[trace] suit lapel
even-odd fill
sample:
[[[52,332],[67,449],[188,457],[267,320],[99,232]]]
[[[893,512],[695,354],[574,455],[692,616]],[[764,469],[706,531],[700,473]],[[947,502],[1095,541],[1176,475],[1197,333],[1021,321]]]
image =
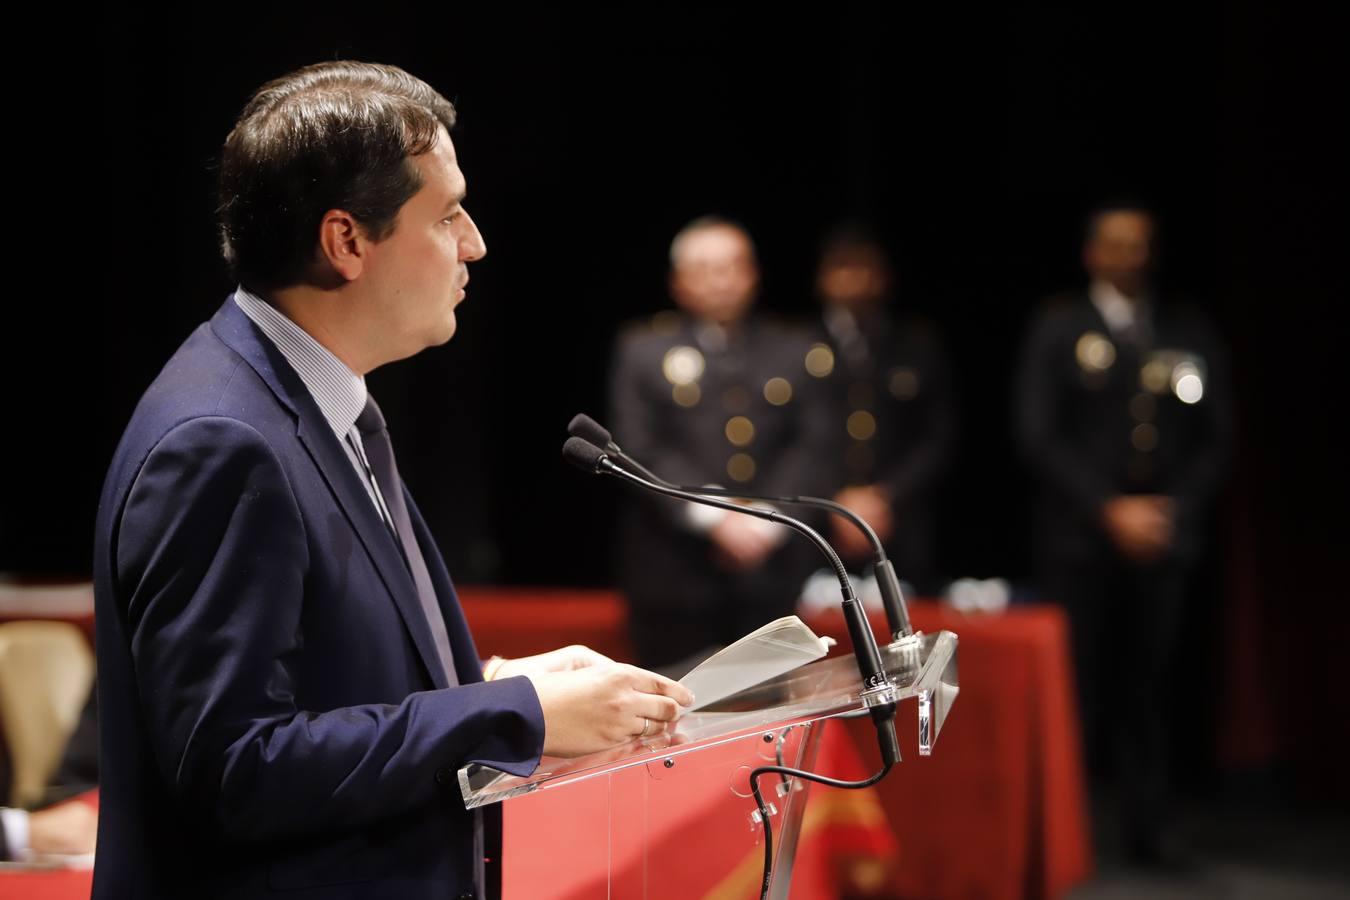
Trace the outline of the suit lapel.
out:
[[[1108,373],[1109,380],[1113,383],[1119,383],[1128,387],[1133,379],[1137,379],[1142,350],[1136,342],[1123,339],[1113,331],[1098,307],[1092,300],[1090,292],[1084,292],[1081,301],[1085,316],[1086,330],[1095,330],[1109,339],[1115,351],[1115,360]],[[1142,309],[1136,314],[1142,314]]]
[[[236,305],[231,295],[210,323],[220,339],[244,358],[281,402],[297,419],[297,438],[303,445],[361,541],[390,594],[434,687],[442,688],[448,685],[411,576],[389,529],[379,515],[356,470],[308,390],[279,351]]]
[[[1085,290],[1080,297],[1079,304],[1089,330],[1095,330],[1111,339],[1114,343],[1115,339],[1107,322],[1099,309],[1092,299],[1090,291]]]

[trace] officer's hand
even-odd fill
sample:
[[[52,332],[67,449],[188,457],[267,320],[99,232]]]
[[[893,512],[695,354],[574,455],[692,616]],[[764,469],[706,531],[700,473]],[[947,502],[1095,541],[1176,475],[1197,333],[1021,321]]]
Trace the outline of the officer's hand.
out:
[[[879,485],[867,485],[847,488],[839,492],[834,499],[867,522],[883,542],[889,539],[893,528],[892,510],[888,497]],[[873,550],[869,540],[853,524],[838,516],[832,516],[831,524],[835,545],[845,557],[854,559],[869,556]]]
[[[571,645],[547,653],[526,657],[504,660],[492,671],[492,680],[496,679],[543,673],[569,671],[596,665],[612,664],[613,660],[587,647],[580,645]]]
[[[723,565],[734,570],[749,570],[758,567],[774,549],[781,539],[772,526],[767,527],[760,521],[749,516],[732,513],[725,516],[709,531],[708,536],[713,543],[715,555]]]
[[[544,754],[552,756],[575,757],[614,747],[640,736],[649,737],[663,732],[694,699],[692,693],[672,679],[628,665],[596,665],[568,671],[539,673],[529,675],[539,697],[545,720]]]
[[[95,850],[98,814],[91,806],[79,801],[71,801],[29,814],[29,848],[35,855],[81,855],[91,853]]]
[[[1104,524],[1108,533],[1122,554],[1128,558],[1141,563],[1153,562],[1162,557],[1171,548],[1174,538],[1174,504],[1170,497],[1156,495],[1117,496],[1104,504],[1102,512]]]

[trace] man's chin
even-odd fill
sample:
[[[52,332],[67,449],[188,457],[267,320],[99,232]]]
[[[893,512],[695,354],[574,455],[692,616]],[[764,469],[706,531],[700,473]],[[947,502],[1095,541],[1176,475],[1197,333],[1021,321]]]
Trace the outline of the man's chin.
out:
[[[448,315],[447,321],[443,325],[432,346],[438,346],[447,343],[455,334],[457,330],[457,321],[455,312],[452,310]]]
[[[450,341],[457,329],[457,323],[453,311],[446,322],[442,323],[436,331],[426,331],[417,336],[421,339],[416,343],[411,343],[406,351],[393,358],[387,360],[384,362],[394,362],[414,357],[424,350],[443,345]]]

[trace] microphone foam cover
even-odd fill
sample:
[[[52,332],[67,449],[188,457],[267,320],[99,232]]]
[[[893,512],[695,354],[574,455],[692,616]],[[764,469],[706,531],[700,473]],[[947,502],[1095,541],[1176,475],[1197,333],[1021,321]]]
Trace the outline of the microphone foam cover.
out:
[[[600,461],[606,458],[605,453],[600,449],[581,437],[574,436],[567,439],[563,446],[563,456],[565,460],[583,470],[592,473],[598,472]]]
[[[568,434],[581,438],[598,447],[603,447],[612,442],[612,436],[609,431],[588,416],[579,412],[570,422],[568,428]]]

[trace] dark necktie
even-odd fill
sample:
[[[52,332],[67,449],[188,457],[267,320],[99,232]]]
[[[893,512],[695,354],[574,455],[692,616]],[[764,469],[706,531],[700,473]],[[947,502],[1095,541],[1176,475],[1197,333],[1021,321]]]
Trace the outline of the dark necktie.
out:
[[[458,685],[452,653],[445,624],[425,561],[417,544],[404,498],[385,421],[373,397],[369,397],[356,423],[368,463],[391,520],[394,532],[415,584],[420,603],[431,631],[439,659],[450,685]]]

